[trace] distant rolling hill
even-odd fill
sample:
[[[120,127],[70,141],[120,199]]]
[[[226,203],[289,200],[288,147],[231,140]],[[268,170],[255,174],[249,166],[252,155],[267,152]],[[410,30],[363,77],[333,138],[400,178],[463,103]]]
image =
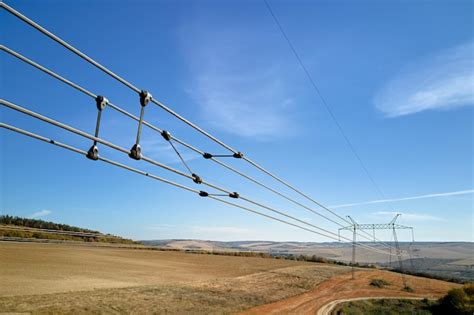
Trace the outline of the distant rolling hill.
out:
[[[351,244],[334,242],[319,243],[313,242],[284,242],[262,241],[235,241],[227,242],[200,240],[173,239],[169,240],[154,240],[140,241],[146,245],[168,249],[214,251],[223,252],[240,251],[265,252],[276,256],[299,255],[314,255],[338,261],[351,262],[352,249]],[[470,242],[417,242],[413,244],[401,242],[399,247],[406,252],[412,244],[412,259],[408,256],[403,258],[403,267],[413,272],[423,272],[446,278],[451,278],[474,281],[474,243]],[[370,263],[385,267],[399,268],[396,257],[373,252],[362,248],[357,248],[356,255],[358,263]],[[382,244],[366,243],[381,250],[388,250]]]

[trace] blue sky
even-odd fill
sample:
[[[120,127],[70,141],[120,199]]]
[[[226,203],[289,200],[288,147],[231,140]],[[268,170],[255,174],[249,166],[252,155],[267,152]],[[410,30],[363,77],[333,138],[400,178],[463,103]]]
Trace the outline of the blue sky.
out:
[[[414,226],[417,240],[473,240],[473,106],[474,102],[473,53],[473,4],[469,1],[281,1],[269,0],[270,4],[305,65],[368,169],[385,195],[385,199],[376,191],[315,93],[262,1],[5,1],[10,5],[61,37],[139,87],[151,91],[155,97],[326,205],[331,205],[341,216],[350,215],[360,222],[389,222],[395,211],[403,214],[399,223]],[[199,197],[135,174],[2,130],[1,134],[1,211],[6,214],[34,217],[91,228],[139,239],[192,238],[223,240],[263,239],[274,240],[322,241],[326,239]],[[0,92],[3,98],[88,132],[94,132],[96,110],[93,100],[2,52]],[[137,95],[46,37],[2,10],[0,42],[137,115],[139,108]],[[338,227],[236,176],[182,148],[183,155],[195,171],[207,179],[333,231]],[[145,119],[208,152],[224,153],[221,148],[155,106],[147,106]],[[1,121],[86,149],[90,142],[2,107]],[[107,108],[102,116],[101,137],[130,148],[135,138],[136,123]],[[184,169],[162,137],[145,128],[142,140],[143,153],[179,169]],[[101,146],[102,155],[190,186],[195,186],[192,182],[142,162],[137,162]],[[231,164],[308,205],[314,206],[240,160],[228,160]]]

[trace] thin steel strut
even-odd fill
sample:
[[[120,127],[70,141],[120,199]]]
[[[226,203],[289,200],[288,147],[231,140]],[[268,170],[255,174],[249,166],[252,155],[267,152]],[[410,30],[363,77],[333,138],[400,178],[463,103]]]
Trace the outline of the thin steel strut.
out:
[[[396,229],[393,225],[392,231],[393,229],[393,235],[396,247],[397,257],[398,261],[403,284],[404,288],[408,287],[407,286],[407,285],[404,273],[403,272],[403,263],[401,257],[401,251],[398,240],[396,230]]]
[[[132,147],[129,154],[130,157],[136,160],[140,160],[142,158],[142,154],[141,149],[139,142],[140,142],[144,113],[146,105],[152,100],[152,95],[148,92],[144,90],[142,90],[139,95],[140,97],[140,116],[139,120],[137,133],[136,140],[135,144]]]
[[[4,8],[7,11],[31,26],[69,50],[110,76],[137,93],[142,91],[123,78],[113,72],[76,48],[49,31],[3,2],[0,2],[0,7]],[[151,101],[160,107],[164,110],[190,126],[199,132],[215,142],[233,153],[239,153],[239,152],[193,123],[177,113],[159,101],[153,98]],[[289,188],[310,201],[336,216],[340,219],[348,223],[343,217],[328,208],[302,192],[301,191],[267,170],[244,155],[242,159],[249,163],[260,170]]]
[[[353,232],[352,252],[352,260],[351,264],[352,276],[352,280],[355,280],[355,273],[356,255],[356,248],[355,250],[356,244],[356,238],[357,224],[354,219],[351,218],[353,217],[347,216],[350,220],[352,222]],[[340,232],[339,235],[340,237]]]
[[[97,96],[96,99],[96,104],[98,112],[97,118],[96,121],[96,126],[94,135],[97,139],[99,136],[100,125],[102,113],[108,102],[107,98],[106,98],[102,96]],[[92,160],[96,160],[98,159],[99,151],[97,146],[97,142],[98,141],[94,140],[93,144],[87,153],[87,157]]]

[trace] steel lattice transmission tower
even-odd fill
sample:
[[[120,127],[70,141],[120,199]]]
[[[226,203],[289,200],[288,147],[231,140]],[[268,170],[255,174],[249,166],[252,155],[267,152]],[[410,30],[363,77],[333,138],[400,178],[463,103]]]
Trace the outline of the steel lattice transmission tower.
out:
[[[413,227],[397,224],[396,225],[396,221],[401,214],[396,214],[394,218],[388,223],[384,223],[380,224],[379,223],[361,224],[357,223],[354,219],[348,216],[352,223],[351,225],[345,227],[339,228],[338,234],[340,238],[341,231],[346,230],[353,232],[352,253],[352,279],[356,278],[355,277],[356,249],[357,239],[356,241],[357,230],[372,230],[373,232],[374,242],[376,242],[375,234],[375,230],[392,230],[394,240],[395,244],[396,255],[398,259],[399,268],[401,272],[404,287],[406,287],[406,281],[403,272],[402,251],[399,244],[397,235],[396,230],[405,229],[411,230],[412,240],[412,244],[414,241],[414,234]],[[411,253],[408,249],[408,253],[410,257],[410,262],[412,265]],[[390,249],[390,258],[391,256],[391,247]]]

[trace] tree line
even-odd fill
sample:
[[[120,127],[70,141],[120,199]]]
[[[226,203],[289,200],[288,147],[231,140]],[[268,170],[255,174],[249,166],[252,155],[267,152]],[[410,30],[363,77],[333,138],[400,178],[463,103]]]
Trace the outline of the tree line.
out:
[[[80,232],[89,233],[100,233],[100,232],[83,228],[72,226],[65,224],[60,224],[48,221],[44,221],[39,219],[27,218],[20,217],[16,216],[4,215],[0,215],[0,224],[20,226],[34,228],[55,230],[64,231]]]

